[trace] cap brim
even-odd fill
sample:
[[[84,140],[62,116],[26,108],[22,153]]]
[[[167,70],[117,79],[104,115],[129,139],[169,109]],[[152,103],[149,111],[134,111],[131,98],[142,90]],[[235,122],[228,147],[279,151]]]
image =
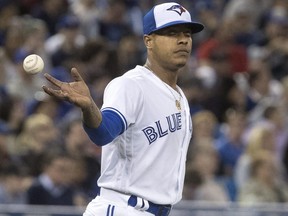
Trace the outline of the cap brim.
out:
[[[174,21],[176,22],[171,22],[161,26],[162,27],[159,27],[153,31],[149,33],[149,34],[157,32],[159,30],[172,26],[183,24],[190,26],[191,32],[192,33],[194,33],[192,34],[200,32],[204,29],[204,25],[200,24],[202,23],[195,22],[191,22],[179,21]]]

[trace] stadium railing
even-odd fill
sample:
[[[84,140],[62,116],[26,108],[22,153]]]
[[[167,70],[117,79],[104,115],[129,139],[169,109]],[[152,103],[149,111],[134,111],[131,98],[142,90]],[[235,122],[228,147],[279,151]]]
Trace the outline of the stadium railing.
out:
[[[288,216],[288,204],[281,204],[277,203],[273,204],[264,204],[244,206],[236,203],[216,203],[200,202],[182,201],[174,206],[171,212],[171,216]],[[44,206],[22,205],[15,205],[11,204],[7,205],[2,204],[0,207],[0,216],[81,216],[85,209],[85,208],[65,206]]]

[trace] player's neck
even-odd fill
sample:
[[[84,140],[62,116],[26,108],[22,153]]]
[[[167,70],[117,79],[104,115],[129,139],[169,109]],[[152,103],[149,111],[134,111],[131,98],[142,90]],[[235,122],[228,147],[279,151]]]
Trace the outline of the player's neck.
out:
[[[176,87],[178,75],[178,71],[171,71],[164,68],[160,67],[157,65],[152,65],[148,60],[144,65],[144,67],[151,71],[153,73],[162,80],[162,81],[166,83],[176,90],[177,89]]]

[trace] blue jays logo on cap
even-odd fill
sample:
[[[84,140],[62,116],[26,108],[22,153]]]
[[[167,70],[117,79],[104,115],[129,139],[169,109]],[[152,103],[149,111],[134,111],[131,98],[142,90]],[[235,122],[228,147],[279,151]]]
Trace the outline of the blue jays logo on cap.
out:
[[[186,8],[184,8],[180,5],[174,5],[167,9],[168,10],[175,11],[177,13],[181,16],[183,12],[187,11],[184,9]]]
[[[191,20],[191,17],[189,12],[182,6],[177,3],[171,2],[167,3],[165,3],[157,5],[154,7],[144,16],[143,21],[143,30],[144,34],[148,35],[161,29],[174,25],[184,24],[188,25],[191,29],[191,33],[196,33],[202,31],[204,27],[201,23],[195,22]]]

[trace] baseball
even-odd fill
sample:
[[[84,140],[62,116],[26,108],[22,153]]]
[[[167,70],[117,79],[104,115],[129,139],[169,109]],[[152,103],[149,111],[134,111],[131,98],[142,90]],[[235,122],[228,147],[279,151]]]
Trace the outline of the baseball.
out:
[[[30,74],[36,74],[42,71],[44,67],[44,63],[43,59],[39,56],[35,54],[31,54],[26,57],[23,62],[23,67],[26,72]]]

